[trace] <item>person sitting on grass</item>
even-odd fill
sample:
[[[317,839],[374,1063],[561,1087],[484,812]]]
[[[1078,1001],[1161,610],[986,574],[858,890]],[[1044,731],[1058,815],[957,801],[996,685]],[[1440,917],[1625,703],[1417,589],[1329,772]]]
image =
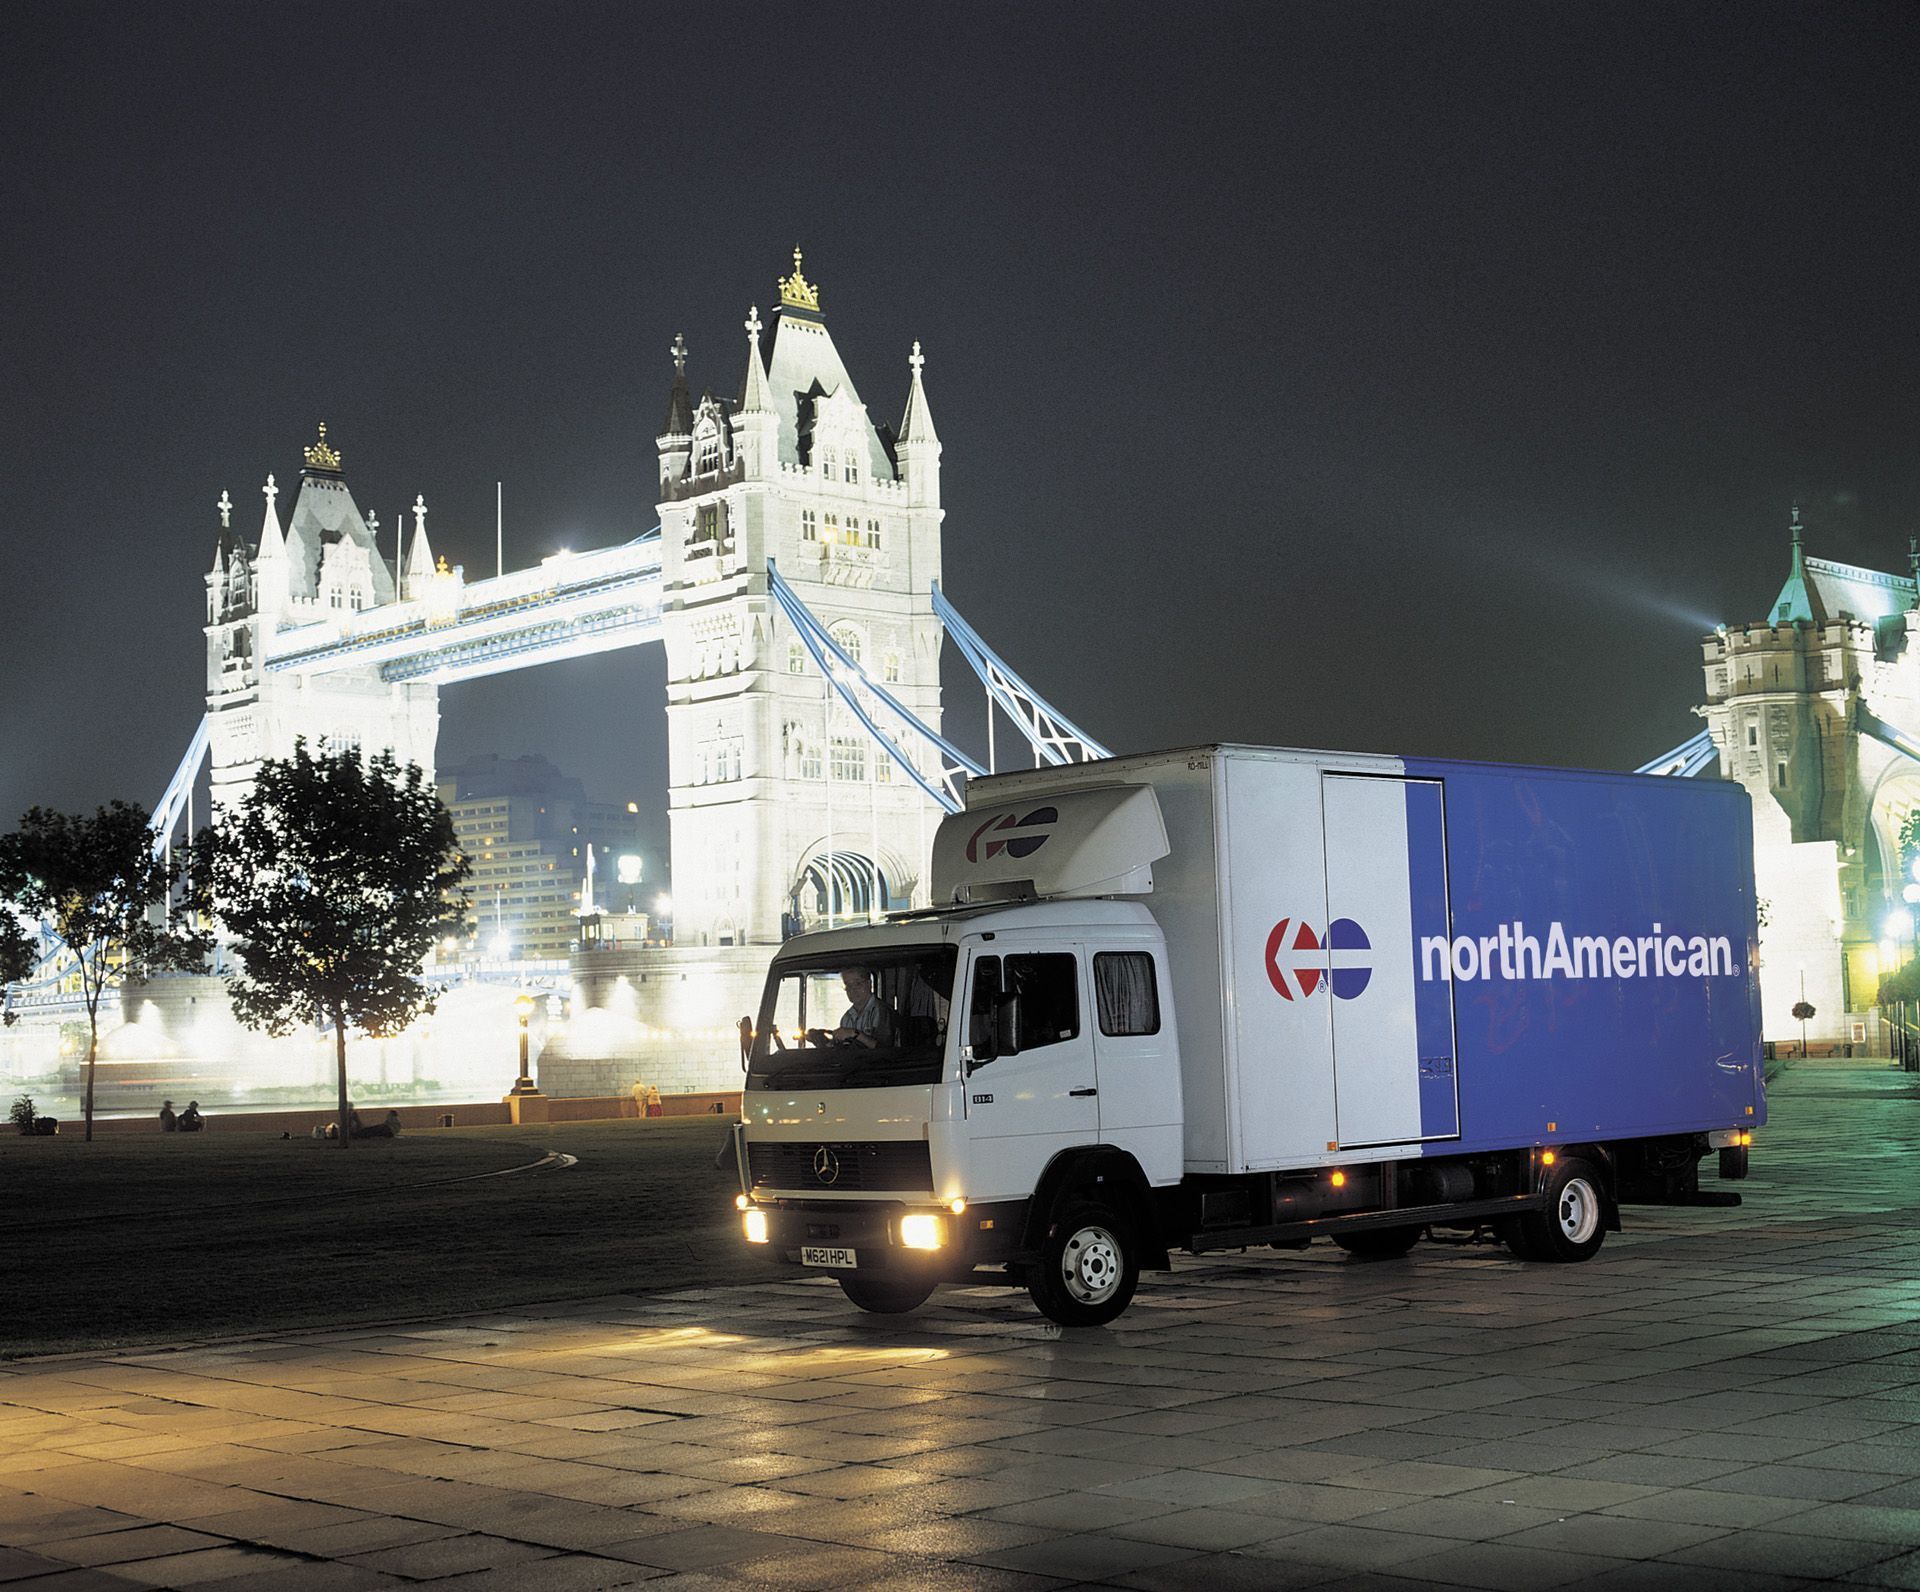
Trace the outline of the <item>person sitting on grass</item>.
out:
[[[187,1133],[201,1131],[204,1125],[204,1118],[196,1101],[190,1101],[186,1109],[179,1114],[177,1121],[177,1131]]]

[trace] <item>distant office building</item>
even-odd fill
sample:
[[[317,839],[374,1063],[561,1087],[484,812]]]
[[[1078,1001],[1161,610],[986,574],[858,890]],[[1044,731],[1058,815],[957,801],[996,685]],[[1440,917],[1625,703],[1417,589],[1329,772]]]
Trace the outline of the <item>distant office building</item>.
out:
[[[474,866],[465,888],[474,924],[469,954],[539,959],[568,957],[577,944],[591,846],[593,854],[592,906],[599,912],[626,914],[646,912],[646,893],[665,890],[656,859],[642,849],[636,805],[589,801],[581,783],[538,755],[507,759],[492,753],[441,771],[437,791],[452,813],[456,836]]]

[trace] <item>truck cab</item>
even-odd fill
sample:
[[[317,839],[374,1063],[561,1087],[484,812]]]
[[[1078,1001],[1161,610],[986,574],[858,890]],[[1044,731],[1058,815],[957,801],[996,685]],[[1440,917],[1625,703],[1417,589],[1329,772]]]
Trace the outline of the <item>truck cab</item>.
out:
[[[966,907],[794,938],[773,963],[748,1056],[739,1149],[749,1234],[786,1260],[833,1273],[854,1303],[876,1311],[913,1309],[942,1281],[960,1280],[981,1266],[1029,1266],[1045,1234],[1034,1232],[1034,1208],[1078,1188],[1118,1197],[1137,1230],[1083,1242],[1055,1291],[1103,1310],[1132,1289],[1139,1232],[1153,1231],[1151,1191],[1182,1178],[1181,1078],[1163,935],[1149,911],[1137,902],[1074,900]]]

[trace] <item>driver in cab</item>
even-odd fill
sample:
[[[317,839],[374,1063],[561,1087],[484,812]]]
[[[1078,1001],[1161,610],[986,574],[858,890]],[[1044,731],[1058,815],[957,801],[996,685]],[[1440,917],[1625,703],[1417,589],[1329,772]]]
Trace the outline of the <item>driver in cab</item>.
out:
[[[815,1046],[854,1045],[869,1049],[877,1048],[885,1042],[885,1010],[874,990],[871,973],[861,968],[848,968],[840,975],[849,1004],[838,1026],[832,1029],[811,1029],[806,1031],[805,1041]]]

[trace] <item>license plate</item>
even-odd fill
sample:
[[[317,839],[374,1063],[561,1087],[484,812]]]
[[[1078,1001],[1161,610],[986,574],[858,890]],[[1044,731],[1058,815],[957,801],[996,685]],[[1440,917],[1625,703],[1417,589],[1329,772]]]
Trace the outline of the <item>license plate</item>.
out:
[[[854,1249],[834,1246],[803,1246],[800,1252],[802,1265],[843,1269],[857,1269],[857,1255]]]

